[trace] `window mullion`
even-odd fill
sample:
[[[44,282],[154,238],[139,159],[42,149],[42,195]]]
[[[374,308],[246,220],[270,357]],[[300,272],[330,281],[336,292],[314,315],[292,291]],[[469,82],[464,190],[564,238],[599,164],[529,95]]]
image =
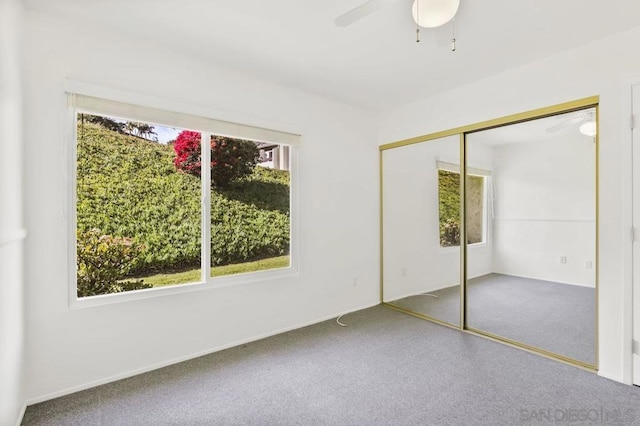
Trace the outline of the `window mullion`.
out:
[[[206,282],[210,279],[211,259],[210,250],[211,252],[211,184],[211,151],[210,147],[211,133],[203,132],[201,136],[201,213],[202,220],[201,223],[201,269],[202,273],[201,278],[202,282]]]

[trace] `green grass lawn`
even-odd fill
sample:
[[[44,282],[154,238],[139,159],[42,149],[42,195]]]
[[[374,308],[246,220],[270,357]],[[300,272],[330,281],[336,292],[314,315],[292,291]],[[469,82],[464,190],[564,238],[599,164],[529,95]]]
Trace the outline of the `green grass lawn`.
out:
[[[211,270],[211,276],[215,277],[266,270],[281,268],[287,268],[290,264],[290,255],[263,259],[257,261],[214,267]],[[199,268],[181,272],[168,274],[159,274],[143,277],[145,283],[149,283],[156,287],[179,284],[198,282],[201,280],[201,272]]]

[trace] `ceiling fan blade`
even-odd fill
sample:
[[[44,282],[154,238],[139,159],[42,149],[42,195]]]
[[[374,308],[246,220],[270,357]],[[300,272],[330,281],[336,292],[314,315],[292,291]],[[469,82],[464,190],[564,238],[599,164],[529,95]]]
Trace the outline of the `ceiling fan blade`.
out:
[[[577,116],[566,119],[561,122],[550,127],[545,130],[549,133],[553,133],[561,130],[572,125],[579,124],[588,119],[588,117],[584,116]]]
[[[335,25],[339,27],[346,27],[376,11],[386,5],[394,2],[397,0],[370,0],[357,7],[339,16],[335,20]]]

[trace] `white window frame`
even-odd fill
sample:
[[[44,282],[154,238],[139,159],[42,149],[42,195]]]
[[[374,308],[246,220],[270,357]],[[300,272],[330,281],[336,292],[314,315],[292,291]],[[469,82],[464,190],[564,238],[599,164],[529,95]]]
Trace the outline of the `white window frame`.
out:
[[[68,192],[66,211],[63,215],[68,219],[67,245],[68,255],[68,304],[70,308],[80,308],[195,291],[199,291],[251,283],[272,281],[295,276],[299,274],[298,181],[298,166],[300,139],[299,134],[207,118],[201,116],[161,109],[167,102],[150,102],[161,107],[148,106],[149,97],[139,97],[145,101],[136,102],[137,96],[127,93],[123,96],[111,96],[112,91],[91,86],[87,92],[85,85],[69,83],[65,96],[66,103],[65,128],[65,147],[63,151],[67,162],[65,178]],[[211,245],[211,213],[209,185],[201,184],[201,278],[199,282],[179,284],[169,286],[77,298],[77,260],[76,243],[77,215],[76,183],[77,169],[77,127],[76,122],[78,113],[97,114],[202,132],[203,141],[212,134],[266,142],[289,146],[290,184],[290,243],[289,247],[290,263],[288,267],[215,277],[211,277],[210,249]],[[210,178],[209,160],[211,151],[205,148],[207,144],[201,144],[202,158],[201,181],[208,182]]]
[[[488,229],[489,224],[488,215],[489,192],[488,189],[489,185],[492,184],[492,171],[480,168],[467,167],[467,175],[471,176],[482,177],[484,180],[483,189],[482,236],[482,240],[481,242],[466,245],[470,248],[475,248],[485,246],[489,244],[488,237],[489,236]],[[442,170],[460,175],[460,167],[458,164],[441,161],[436,161],[436,170],[438,173]],[[460,245],[454,246],[444,247],[440,245],[439,230],[439,224],[438,226],[438,243],[439,251],[442,253],[456,252],[460,250]],[[438,225],[439,223],[439,212],[438,214]],[[438,175],[438,184],[439,182],[439,173]],[[441,201],[438,198],[438,203]]]
[[[477,243],[470,244],[467,246],[472,247],[483,246],[489,244],[488,237],[489,237],[488,226],[489,228],[488,211],[488,206],[490,202],[489,189],[489,185],[492,185],[492,178],[491,174],[485,174],[481,175],[473,174],[469,175],[474,176],[483,177],[484,180],[483,185],[483,201],[482,222],[483,226],[482,231],[482,241]]]

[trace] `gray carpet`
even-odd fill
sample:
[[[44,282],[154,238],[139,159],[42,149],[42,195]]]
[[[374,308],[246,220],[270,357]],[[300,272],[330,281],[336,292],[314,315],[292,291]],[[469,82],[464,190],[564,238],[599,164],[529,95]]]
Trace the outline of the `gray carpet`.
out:
[[[498,274],[490,274],[485,276],[469,280],[467,304],[467,322],[468,326],[540,348],[590,364],[595,366],[595,289],[546,281],[522,278]],[[459,286],[433,292],[439,299],[423,296],[413,296],[393,302],[392,304],[455,324],[459,324]]]
[[[640,388],[619,384],[582,370],[484,339],[434,324],[379,306],[342,317],[346,328],[329,321],[210,355],[29,407],[22,425],[490,425],[551,424],[545,418],[566,419],[567,424],[640,424]],[[568,421],[579,416],[594,421]]]
[[[441,326],[379,306],[344,316],[345,329],[329,321],[210,355],[29,407],[22,425],[489,425],[548,424],[550,419],[590,418],[593,422],[573,421],[569,424],[640,424],[640,388],[623,385],[582,370],[484,339]]]

